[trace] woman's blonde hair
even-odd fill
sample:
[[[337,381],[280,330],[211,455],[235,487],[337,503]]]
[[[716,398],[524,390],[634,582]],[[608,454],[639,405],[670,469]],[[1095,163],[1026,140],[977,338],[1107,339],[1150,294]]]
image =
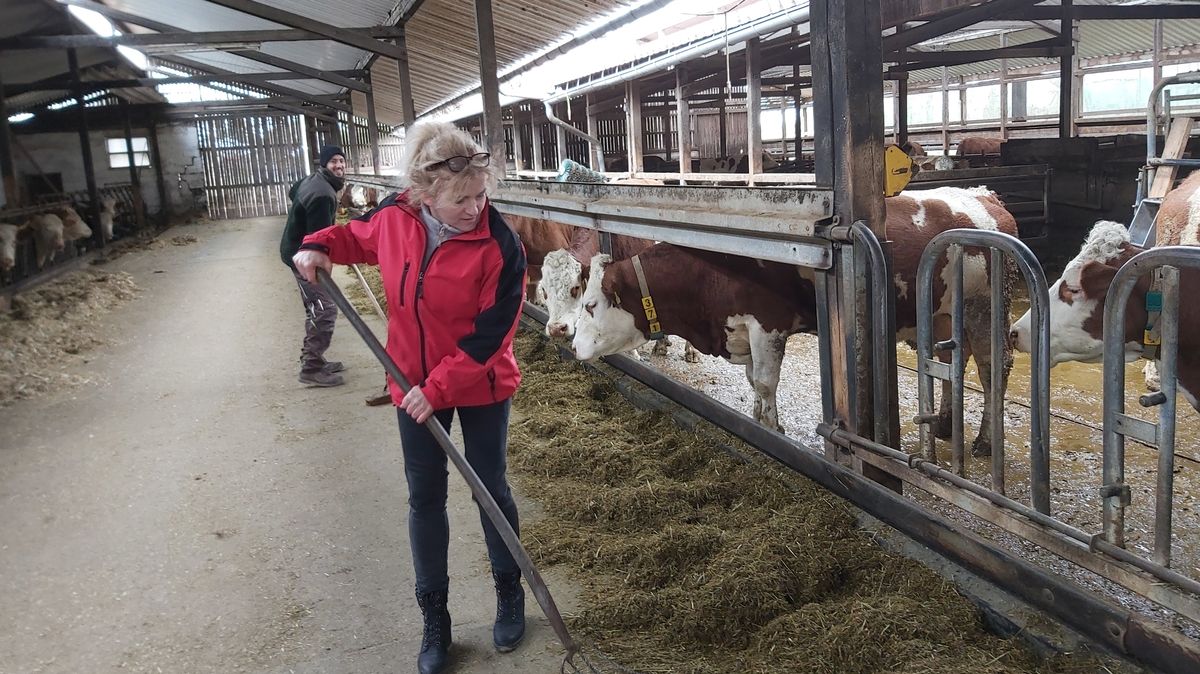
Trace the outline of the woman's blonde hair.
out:
[[[492,166],[482,167],[470,164],[457,174],[444,165],[430,170],[431,165],[454,156],[470,156],[485,151],[468,133],[448,122],[422,122],[413,126],[406,135],[405,142],[404,177],[409,187],[408,194],[408,203],[418,207],[428,199],[436,200],[439,195],[448,194],[456,198],[462,196],[468,182],[481,174],[485,176],[486,189],[491,190],[496,186],[497,178]]]

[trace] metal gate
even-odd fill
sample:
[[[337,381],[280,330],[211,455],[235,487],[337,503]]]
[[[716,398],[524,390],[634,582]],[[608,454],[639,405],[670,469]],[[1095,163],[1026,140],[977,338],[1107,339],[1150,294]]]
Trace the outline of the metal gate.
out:
[[[204,168],[209,216],[216,219],[226,219],[286,214],[289,206],[288,190],[294,182],[307,175],[303,121],[298,115],[250,115],[206,117],[197,120],[198,143]]]

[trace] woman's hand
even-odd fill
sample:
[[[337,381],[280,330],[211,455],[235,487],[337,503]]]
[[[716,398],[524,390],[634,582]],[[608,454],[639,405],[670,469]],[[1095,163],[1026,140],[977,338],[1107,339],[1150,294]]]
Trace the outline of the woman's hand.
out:
[[[432,415],[433,411],[432,405],[428,401],[419,387],[413,387],[408,392],[402,401],[400,406],[418,423],[423,423]]]
[[[332,273],[332,263],[329,257],[325,253],[315,250],[304,249],[297,252],[292,259],[298,273],[307,281],[314,284],[319,283],[316,274],[316,268],[323,268],[328,273]]]

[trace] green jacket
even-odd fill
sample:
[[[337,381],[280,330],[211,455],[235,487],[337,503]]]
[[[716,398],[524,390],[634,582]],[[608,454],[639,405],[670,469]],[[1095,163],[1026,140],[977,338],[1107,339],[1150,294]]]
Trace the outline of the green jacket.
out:
[[[288,194],[291,202],[280,245],[281,258],[286,265],[294,268],[292,260],[305,236],[335,224],[337,205],[337,192],[342,188],[343,180],[333,175],[327,169],[323,168],[297,182],[291,187]]]

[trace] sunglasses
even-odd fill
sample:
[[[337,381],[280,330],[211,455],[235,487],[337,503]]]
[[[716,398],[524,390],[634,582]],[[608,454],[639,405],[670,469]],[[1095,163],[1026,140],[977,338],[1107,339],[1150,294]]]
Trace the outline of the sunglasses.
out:
[[[485,152],[481,152],[468,156],[455,156],[427,165],[426,170],[435,170],[442,167],[446,167],[451,171],[457,173],[462,171],[470,165],[481,167],[487,167],[490,162],[490,153]]]

